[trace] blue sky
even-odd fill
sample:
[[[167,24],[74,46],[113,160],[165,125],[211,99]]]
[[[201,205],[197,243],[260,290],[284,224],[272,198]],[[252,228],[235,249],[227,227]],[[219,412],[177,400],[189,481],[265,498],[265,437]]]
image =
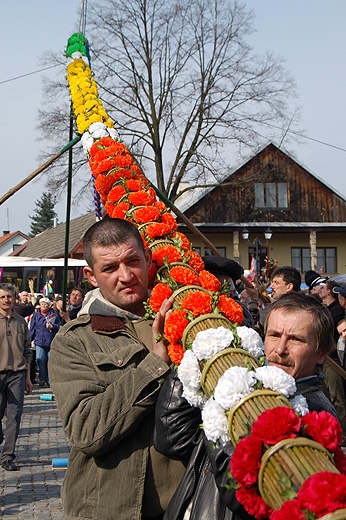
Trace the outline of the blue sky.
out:
[[[299,97],[291,106],[301,106],[302,117],[299,127],[309,139],[303,139],[301,144],[294,144],[289,147],[297,161],[343,196],[346,197],[345,175],[346,171],[346,144],[344,124],[346,117],[346,105],[344,101],[346,82],[345,58],[346,38],[345,24],[346,16],[346,1],[340,0],[243,0],[247,7],[254,10],[256,33],[248,40],[258,54],[268,51],[281,56],[286,60],[286,69],[291,72],[297,83]],[[47,49],[63,53],[69,36],[78,29],[81,0],[18,0],[14,1],[0,0],[1,13],[0,26],[0,92],[2,101],[0,111],[1,197],[41,165],[36,161],[42,144],[37,141],[37,112],[42,102],[42,76],[55,73],[49,72],[26,76],[14,81],[4,82],[12,78],[38,70],[40,57]],[[28,215],[34,215],[35,201],[40,198],[44,190],[44,180],[39,179],[23,188],[0,206],[0,236],[4,230],[29,232],[30,220]],[[65,220],[65,202],[63,199],[56,208],[60,222]],[[72,217],[78,216],[91,207],[89,200],[72,212]],[[62,146],[67,143],[63,138]]]

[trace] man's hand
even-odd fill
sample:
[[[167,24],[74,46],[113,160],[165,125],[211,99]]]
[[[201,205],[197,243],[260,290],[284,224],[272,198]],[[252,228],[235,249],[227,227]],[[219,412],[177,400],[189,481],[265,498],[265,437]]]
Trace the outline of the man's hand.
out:
[[[152,329],[153,337],[153,351],[163,360],[168,364],[172,363],[167,352],[167,348],[165,343],[162,337],[164,330],[164,326],[166,317],[171,313],[171,307],[174,301],[171,297],[162,303],[161,307],[154,320]]]
[[[30,367],[27,371],[26,375],[25,388],[26,394],[31,394],[33,389],[33,385],[30,378]]]

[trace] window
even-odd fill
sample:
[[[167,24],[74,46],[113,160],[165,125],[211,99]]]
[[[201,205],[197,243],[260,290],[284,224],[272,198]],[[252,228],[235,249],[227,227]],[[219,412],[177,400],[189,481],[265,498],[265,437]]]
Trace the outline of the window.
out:
[[[322,272],[332,273],[336,273],[336,248],[317,248],[317,264],[316,269],[317,271],[322,270]],[[311,252],[310,248],[291,248],[291,265],[296,268],[301,272],[305,272],[311,269]]]
[[[226,255],[226,247],[216,247],[216,249],[221,256],[225,257]],[[205,248],[204,252],[204,256],[207,256],[214,255],[214,254],[209,248]]]
[[[276,208],[274,207],[287,208],[288,206],[288,194],[287,183],[282,183],[255,183],[254,187],[255,193],[255,207],[259,207]]]
[[[332,273],[336,273],[336,248],[317,248],[317,272],[322,268],[322,272]]]

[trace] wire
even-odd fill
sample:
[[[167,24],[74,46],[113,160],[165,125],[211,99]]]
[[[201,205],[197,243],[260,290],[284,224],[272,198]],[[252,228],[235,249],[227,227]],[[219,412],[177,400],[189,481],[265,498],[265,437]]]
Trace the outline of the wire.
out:
[[[25,77],[36,74],[41,72],[55,67],[60,66],[60,64],[56,64],[28,73],[15,77],[11,78],[6,80],[0,81],[0,85],[3,84]]]

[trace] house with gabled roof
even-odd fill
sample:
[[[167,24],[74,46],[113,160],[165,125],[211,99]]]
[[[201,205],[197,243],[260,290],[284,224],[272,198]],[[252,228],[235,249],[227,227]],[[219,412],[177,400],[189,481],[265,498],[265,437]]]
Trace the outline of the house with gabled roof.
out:
[[[0,238],[0,256],[8,256],[22,246],[28,240],[28,236],[20,231],[8,232],[10,231],[4,231],[2,236]]]
[[[222,255],[236,259],[248,270],[252,256],[257,258],[258,267],[262,269],[275,262],[279,265],[293,265],[303,274],[310,269],[318,270],[331,276],[346,273],[346,199],[271,142],[243,164],[226,172],[216,182],[214,177],[209,186],[186,192],[175,203],[185,215],[217,248]],[[208,248],[187,229],[185,225],[181,224],[181,230],[187,234],[192,241],[196,249],[202,256],[209,253]],[[268,230],[271,237],[268,241],[264,236]]]
[[[45,230],[34,237],[29,239],[19,248],[14,251],[10,256],[19,256],[35,258],[63,258],[65,249],[66,223],[61,223],[53,227]],[[93,211],[71,220],[69,229],[68,258],[83,259],[83,252],[81,242],[83,236],[85,232],[96,220],[95,214]]]

